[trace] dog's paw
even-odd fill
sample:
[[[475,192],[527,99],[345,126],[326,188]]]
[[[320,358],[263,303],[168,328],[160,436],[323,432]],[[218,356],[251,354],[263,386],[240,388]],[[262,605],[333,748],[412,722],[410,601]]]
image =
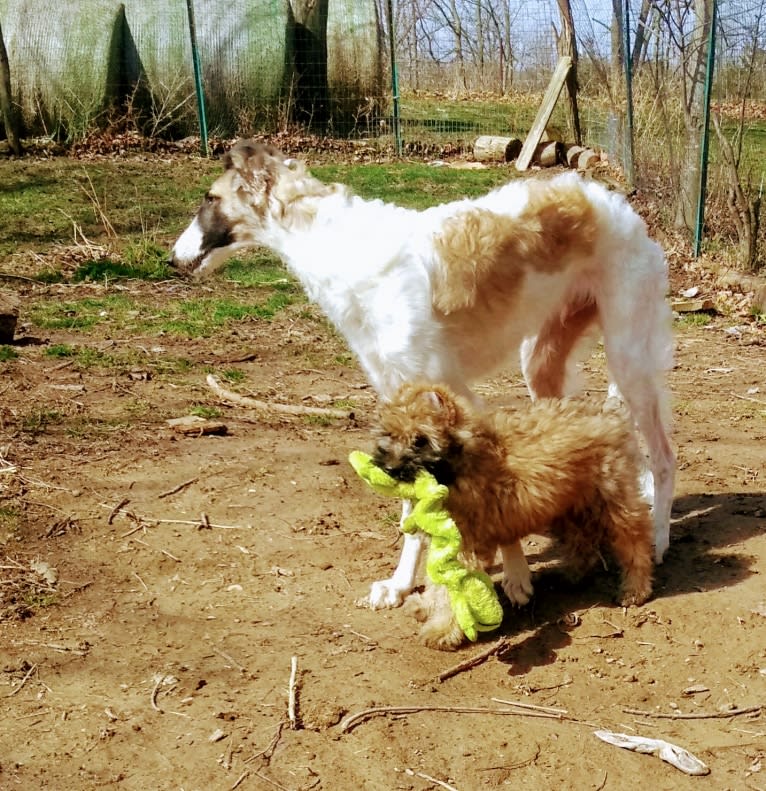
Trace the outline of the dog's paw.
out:
[[[372,584],[367,601],[370,608],[374,610],[399,607],[404,601],[410,591],[406,588],[397,585],[393,579],[386,579],[388,580],[377,581]]]
[[[436,618],[426,622],[420,631],[419,636],[420,642],[429,648],[444,651],[456,651],[466,640],[465,635],[455,620],[450,618],[442,619]]]
[[[529,602],[534,592],[531,577],[511,578],[503,576],[502,587],[505,594],[512,604],[518,606],[524,606]]]
[[[642,605],[651,598],[652,592],[651,584],[647,582],[630,587],[624,586],[619,599],[621,606],[625,607]]]

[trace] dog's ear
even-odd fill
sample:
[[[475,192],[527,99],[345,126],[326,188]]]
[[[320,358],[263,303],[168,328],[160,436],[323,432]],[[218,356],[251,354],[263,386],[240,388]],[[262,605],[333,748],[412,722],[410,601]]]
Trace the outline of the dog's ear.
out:
[[[462,413],[455,397],[446,387],[438,386],[434,386],[422,391],[419,397],[428,407],[432,411],[438,413],[448,426],[456,425]]]
[[[243,187],[250,191],[268,194],[277,178],[279,168],[285,164],[285,157],[280,150],[273,146],[250,140],[239,140],[223,158],[223,163],[226,170],[235,170],[240,179]]]

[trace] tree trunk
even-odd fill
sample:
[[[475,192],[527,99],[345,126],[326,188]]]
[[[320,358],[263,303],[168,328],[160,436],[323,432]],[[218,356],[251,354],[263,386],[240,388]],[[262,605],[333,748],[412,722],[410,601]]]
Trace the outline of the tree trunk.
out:
[[[649,16],[652,10],[652,0],[642,0],[641,6],[637,21],[637,28],[632,51],[631,62],[633,69],[633,76],[636,76],[644,59],[648,42],[648,38],[646,34],[648,24]]]
[[[582,139],[577,98],[578,86],[577,71],[578,59],[574,24],[571,7],[570,0],[558,0],[562,29],[559,39],[559,56],[568,55],[571,59],[572,65],[567,75],[566,82],[568,98],[568,120],[575,143],[579,145]]]
[[[329,117],[329,95],[327,65],[327,25],[329,0],[289,0],[295,20],[295,69],[296,73],[295,114],[297,120],[310,126],[325,127]]]
[[[15,155],[20,156],[23,152],[21,141],[21,125],[12,98],[10,74],[10,67],[2,33],[2,28],[0,24],[0,108],[7,138],[11,149]]]
[[[455,50],[458,66],[458,75],[463,90],[467,92],[467,78],[463,50],[463,31],[461,19],[456,4],[456,0],[451,0],[450,7],[452,19],[450,25],[453,32]]]

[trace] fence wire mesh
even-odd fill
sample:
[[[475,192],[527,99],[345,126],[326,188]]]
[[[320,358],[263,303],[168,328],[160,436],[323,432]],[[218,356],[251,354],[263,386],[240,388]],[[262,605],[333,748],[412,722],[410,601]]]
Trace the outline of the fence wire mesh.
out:
[[[225,137],[297,127],[323,135],[368,138],[383,146],[393,146],[393,91],[397,89],[404,151],[467,150],[479,135],[526,136],[567,38],[563,10],[570,9],[576,45],[579,113],[583,144],[606,151],[617,163],[625,159],[626,88],[623,45],[627,39],[635,110],[635,140],[638,174],[661,167],[679,170],[690,74],[701,69],[700,9],[713,6],[710,0],[227,0],[193,0],[210,132]],[[186,0],[86,0],[52,5],[44,0],[0,0],[0,23],[8,53],[13,100],[27,134],[75,138],[119,121],[133,125],[144,134],[180,137],[197,132],[197,121]],[[764,130],[758,109],[766,104],[766,0],[722,0],[718,5],[718,46],[712,96],[715,107],[726,111],[726,126],[754,181],[763,178],[764,158],[755,155]],[[547,128],[550,135],[571,143],[574,135],[564,100],[559,99]]]

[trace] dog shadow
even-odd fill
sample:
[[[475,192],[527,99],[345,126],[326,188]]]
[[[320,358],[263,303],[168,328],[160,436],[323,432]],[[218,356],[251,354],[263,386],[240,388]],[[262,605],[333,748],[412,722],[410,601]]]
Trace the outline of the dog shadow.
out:
[[[759,573],[753,567],[757,560],[744,544],[751,538],[766,534],[766,492],[738,492],[721,494],[709,493],[690,494],[675,498],[671,521],[671,541],[664,562],[655,569],[655,599],[726,588]]]
[[[655,568],[652,602],[677,596],[724,589],[759,573],[754,567],[758,559],[742,545],[750,538],[766,534],[766,493],[740,493],[719,494],[700,493],[675,498],[671,526],[671,543],[663,564]],[[509,646],[498,658],[509,667],[509,675],[524,675],[535,667],[555,663],[559,651],[571,643],[570,631],[577,627],[577,613],[595,606],[613,605],[618,608],[616,598],[619,582],[619,571],[612,562],[608,570],[600,568],[575,585],[567,580],[559,566],[559,554],[555,545],[544,539],[524,548],[532,569],[535,594],[530,604],[522,608],[515,608],[501,595],[504,606],[504,618],[499,634],[507,638],[524,635],[520,641]]]

